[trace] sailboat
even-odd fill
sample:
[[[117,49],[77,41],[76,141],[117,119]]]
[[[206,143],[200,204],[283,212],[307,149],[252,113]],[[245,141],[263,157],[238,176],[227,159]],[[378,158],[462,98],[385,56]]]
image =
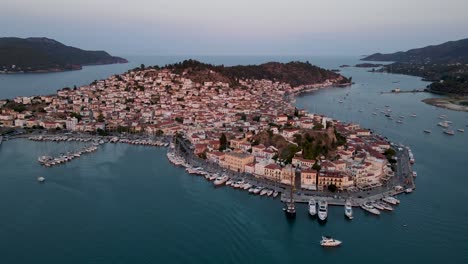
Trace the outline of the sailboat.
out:
[[[291,176],[291,184],[289,201],[287,202],[285,208],[282,209],[285,211],[287,217],[290,218],[295,218],[296,214],[296,210],[295,205],[293,198],[294,180],[294,176]]]

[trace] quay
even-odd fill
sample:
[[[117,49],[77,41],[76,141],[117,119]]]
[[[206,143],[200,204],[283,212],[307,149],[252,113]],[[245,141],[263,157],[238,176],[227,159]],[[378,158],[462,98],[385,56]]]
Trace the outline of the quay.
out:
[[[396,145],[396,169],[393,176],[389,178],[384,185],[368,190],[362,190],[338,192],[322,191],[315,191],[297,188],[293,194],[293,201],[299,203],[308,203],[310,199],[321,200],[326,200],[329,205],[344,206],[347,199],[350,200],[352,205],[356,207],[368,202],[376,201],[389,196],[395,196],[405,193],[406,189],[415,190],[415,184],[410,159],[411,155],[409,149],[401,145]],[[226,175],[233,180],[243,180],[248,183],[255,186],[260,186],[281,193],[280,202],[286,202],[290,200],[288,192],[292,186],[257,177],[251,174],[245,173],[238,173],[221,167],[217,164],[208,162],[193,154],[190,143],[183,139],[177,137],[173,139],[174,143],[174,150],[179,157],[183,158],[188,165],[194,167],[200,167],[209,173],[217,173]]]

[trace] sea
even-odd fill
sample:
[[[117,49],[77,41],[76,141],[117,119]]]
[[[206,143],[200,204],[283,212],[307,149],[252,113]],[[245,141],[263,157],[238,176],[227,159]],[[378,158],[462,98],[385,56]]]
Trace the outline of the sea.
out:
[[[35,142],[24,139],[4,141],[0,146],[0,263],[66,263],[70,264],[167,263],[427,263],[468,263],[468,172],[468,132],[457,132],[458,127],[468,129],[468,113],[450,111],[425,104],[420,100],[437,96],[426,93],[383,94],[397,87],[403,90],[421,89],[428,85],[418,77],[372,72],[363,68],[338,68],[344,64],[354,65],[359,62],[359,56],[279,56],[260,57],[180,56],[125,56],[131,63],[85,67],[80,71],[39,74],[18,74],[0,75],[0,99],[54,93],[57,89],[83,85],[142,65],[163,65],[193,58],[209,63],[226,65],[255,64],[271,61],[287,62],[293,60],[306,61],[328,69],[340,69],[342,74],[353,78],[354,86],[343,88],[329,88],[296,96],[296,107],[369,128],[393,141],[410,147],[415,155],[416,189],[413,193],[398,196],[402,203],[392,212],[384,212],[379,216],[370,215],[358,208],[354,209],[354,220],[345,220],[343,206],[330,206],[328,221],[324,224],[309,216],[305,204],[298,205],[296,220],[288,220],[285,216],[279,199],[255,196],[227,187],[216,188],[202,177],[188,175],[184,169],[172,166],[165,157],[166,149],[122,144],[104,144],[95,152],[63,165],[51,168],[41,167],[37,161],[38,156],[48,153],[56,153],[79,146],[68,143]],[[319,244],[322,235],[329,235],[344,242],[340,248],[322,248]],[[456,134],[449,137],[437,124],[445,114]],[[390,108],[395,119],[390,121],[379,111]],[[37,176],[45,176],[46,182],[40,185],[36,180]],[[423,133],[430,128],[431,134]]]

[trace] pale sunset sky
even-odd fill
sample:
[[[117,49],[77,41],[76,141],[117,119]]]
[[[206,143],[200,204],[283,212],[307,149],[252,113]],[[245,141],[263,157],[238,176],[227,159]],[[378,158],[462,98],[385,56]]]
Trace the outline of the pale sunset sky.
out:
[[[105,50],[116,55],[132,54],[151,55],[359,55],[377,52],[394,52],[468,37],[468,0],[309,0],[237,0],[233,1],[219,0],[79,0],[13,0],[0,0],[0,37],[49,37],[68,45],[91,50]]]

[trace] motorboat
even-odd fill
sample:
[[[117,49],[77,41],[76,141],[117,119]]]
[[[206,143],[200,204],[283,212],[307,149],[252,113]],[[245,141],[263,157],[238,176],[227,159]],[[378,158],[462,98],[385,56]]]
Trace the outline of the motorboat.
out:
[[[278,191],[274,191],[273,194],[273,198],[276,198],[279,194],[279,192]]]
[[[460,128],[456,130],[459,132],[464,132],[464,129]]]
[[[384,210],[384,207],[379,204],[378,202],[373,202],[372,205],[373,206],[377,209],[380,210]]]
[[[413,192],[413,189],[411,188],[407,188],[406,190],[405,188],[405,193],[407,193],[408,194]]]
[[[324,247],[336,247],[341,245],[342,243],[342,241],[334,239],[330,237],[326,236],[322,236],[322,240],[320,241],[320,245]]]
[[[321,221],[325,221],[327,219],[328,213],[328,205],[327,201],[323,200],[320,200],[318,204],[318,217]]]
[[[345,210],[345,215],[349,220],[353,219],[353,214],[352,205],[350,201],[348,199],[345,203],[344,212]]]
[[[431,130],[426,129],[425,131],[424,129],[424,133],[429,133],[427,134],[431,133]]]
[[[266,195],[268,191],[268,189],[262,189],[260,192],[260,196]]]
[[[380,211],[373,206],[372,203],[368,202],[367,202],[363,204],[362,203],[361,208],[364,210],[375,215],[380,215]]]
[[[393,208],[388,204],[384,202],[380,201],[375,203],[378,204],[384,209],[382,210],[393,211]]]
[[[396,205],[400,203],[401,202],[397,199],[393,197],[389,196],[387,197],[382,198],[383,201],[393,205]]]
[[[267,196],[271,196],[272,195],[274,191],[272,190],[268,190],[266,194]]]
[[[37,180],[39,183],[43,183],[45,180],[45,178],[41,176],[37,178]]]
[[[417,178],[415,177],[417,177],[417,172],[415,171],[412,172],[413,177]]]
[[[225,183],[229,180],[229,177],[225,175],[223,176],[217,177],[214,181],[214,185],[217,186],[221,185]]]
[[[448,128],[450,125],[445,121],[444,122],[440,122],[439,121],[438,126],[444,127],[442,128]]]
[[[454,135],[455,134],[453,130],[444,130],[444,133],[448,135]]]
[[[309,213],[311,216],[315,216],[317,214],[316,205],[316,201],[314,199],[310,199],[308,203],[308,207]]]

